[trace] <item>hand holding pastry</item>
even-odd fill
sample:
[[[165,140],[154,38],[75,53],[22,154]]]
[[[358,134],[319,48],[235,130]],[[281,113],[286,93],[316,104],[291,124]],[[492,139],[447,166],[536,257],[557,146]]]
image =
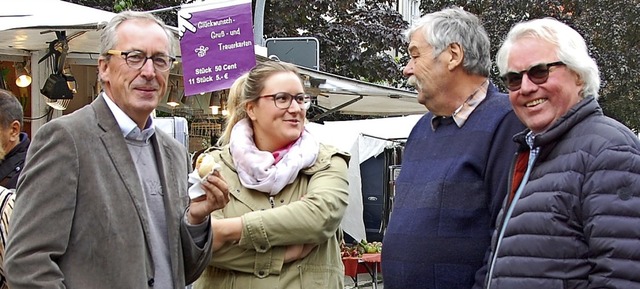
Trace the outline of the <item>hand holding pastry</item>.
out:
[[[189,223],[194,224],[199,224],[213,211],[223,208],[229,201],[229,188],[226,182],[220,173],[221,166],[215,160],[213,156],[203,152],[196,161],[196,170],[189,176],[195,183],[189,190],[189,195],[192,199],[189,211]],[[193,176],[193,174],[198,174],[198,176]]]
[[[218,170],[220,170],[221,166],[215,161],[214,157],[207,153],[202,153],[204,154],[199,155],[196,162],[196,170],[197,170],[200,177],[204,179],[208,174]]]

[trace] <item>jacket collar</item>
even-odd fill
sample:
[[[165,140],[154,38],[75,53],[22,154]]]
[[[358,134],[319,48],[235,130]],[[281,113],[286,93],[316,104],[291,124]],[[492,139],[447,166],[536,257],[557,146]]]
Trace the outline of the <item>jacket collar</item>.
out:
[[[557,120],[550,128],[543,132],[534,136],[534,147],[543,147],[543,151],[547,150],[548,146],[556,142],[558,138],[564,135],[576,125],[591,115],[601,115],[603,114],[602,110],[597,101],[592,95],[583,99],[575,105],[564,115]],[[520,145],[519,151],[528,150],[528,146],[526,143],[526,135],[530,132],[529,128],[515,135],[512,139]]]
[[[30,140],[25,132],[21,132],[19,136],[20,140],[17,145],[13,148],[5,155],[5,159],[9,159],[13,156],[22,153],[26,153],[30,143]]]

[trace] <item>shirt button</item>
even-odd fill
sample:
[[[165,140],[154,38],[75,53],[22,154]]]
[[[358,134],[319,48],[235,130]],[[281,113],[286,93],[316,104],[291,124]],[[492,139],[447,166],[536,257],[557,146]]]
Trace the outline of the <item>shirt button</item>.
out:
[[[261,250],[265,250],[267,248],[263,245],[261,245],[260,248]]]
[[[148,286],[153,287],[154,285],[154,278],[152,278],[148,280]]]
[[[259,271],[258,273],[260,277],[263,277],[265,275],[264,271]]]

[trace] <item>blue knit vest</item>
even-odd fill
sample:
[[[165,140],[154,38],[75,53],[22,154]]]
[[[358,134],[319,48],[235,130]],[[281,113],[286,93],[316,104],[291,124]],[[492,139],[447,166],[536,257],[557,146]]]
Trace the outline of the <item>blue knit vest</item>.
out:
[[[443,120],[435,131],[431,128],[432,113],[428,113],[420,119],[413,129],[406,144],[402,160],[402,169],[396,183],[394,200],[390,221],[383,240],[382,266],[385,288],[389,289],[426,288],[443,289],[472,288],[475,274],[483,265],[485,254],[489,246],[494,220],[505,194],[510,162],[516,148],[510,137],[523,128],[513,113],[506,95],[498,93],[492,84],[487,97],[472,113],[461,129],[449,118]],[[504,149],[504,155],[496,151]]]

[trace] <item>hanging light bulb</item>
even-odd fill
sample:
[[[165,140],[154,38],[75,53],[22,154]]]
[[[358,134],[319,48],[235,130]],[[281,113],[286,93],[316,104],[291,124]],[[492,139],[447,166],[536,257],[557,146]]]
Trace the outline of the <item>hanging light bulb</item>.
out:
[[[177,87],[171,85],[167,99],[167,105],[174,107],[178,106],[180,103],[180,101],[178,95],[178,91]]]
[[[65,78],[69,89],[73,94],[77,93],[77,84],[76,80],[71,71],[71,68],[68,66],[63,69],[63,74]]]
[[[216,108],[216,112],[221,105],[221,101],[220,94],[218,91],[215,91],[210,93],[210,101],[209,106],[212,110],[215,108]]]
[[[180,90],[178,86],[178,82],[176,82],[170,86],[167,97],[167,105],[172,106],[170,107],[175,107],[181,104],[181,99],[180,94],[181,94]]]
[[[226,106],[227,96],[225,92],[222,97],[220,99],[220,105],[221,113],[223,116],[227,116],[228,115],[227,104]]]
[[[32,81],[32,79],[26,67],[26,63],[17,63],[15,64],[16,74],[16,85],[19,87],[26,87],[30,85]]]

